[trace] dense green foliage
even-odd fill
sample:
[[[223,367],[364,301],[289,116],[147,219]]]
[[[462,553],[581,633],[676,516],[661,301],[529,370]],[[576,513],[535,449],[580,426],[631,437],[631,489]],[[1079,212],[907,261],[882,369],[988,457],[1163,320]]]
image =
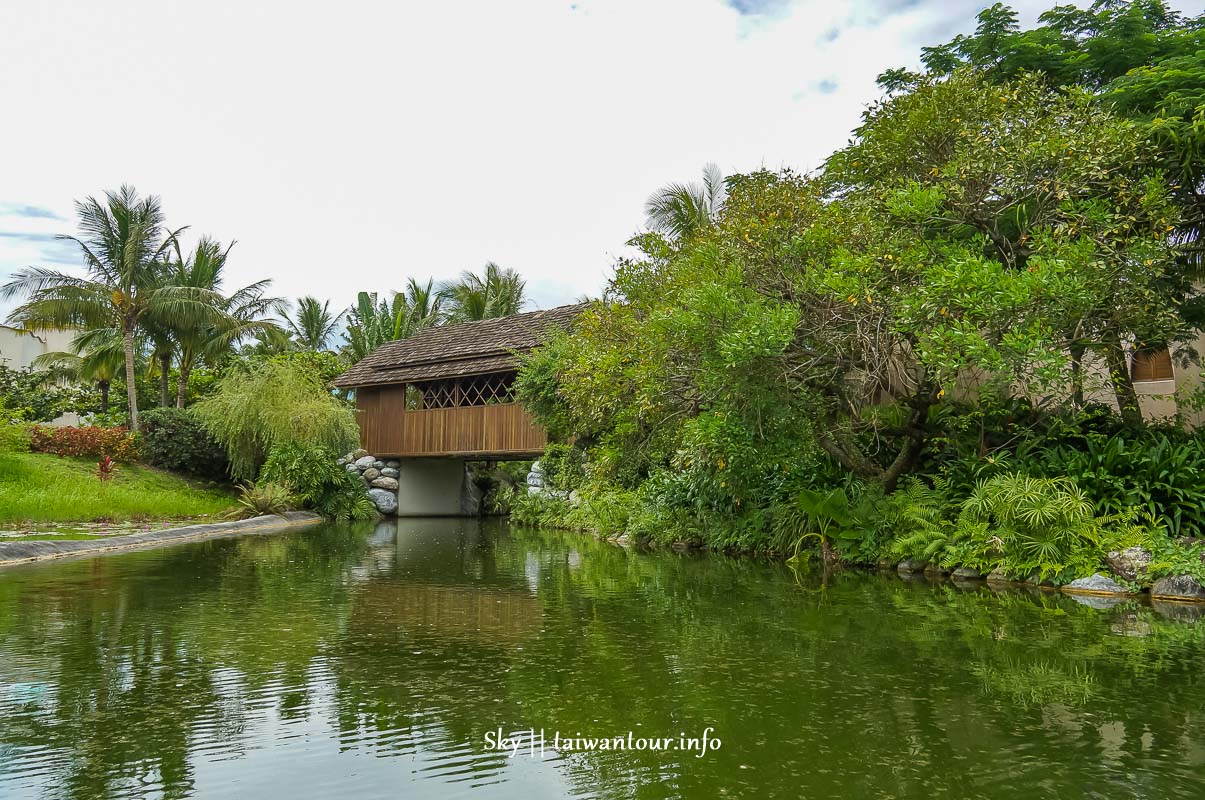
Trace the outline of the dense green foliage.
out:
[[[642,255],[621,261],[603,299],[583,314],[573,332],[527,358],[517,385],[520,398],[557,439],[575,441],[576,457],[550,451],[551,460],[579,464],[573,480],[549,482],[549,494],[513,498],[516,518],[644,538],[804,556],[814,545],[826,559],[870,563],[886,555],[1061,582],[1094,572],[1108,549],[1136,544],[1157,550],[1174,535],[1201,533],[1197,471],[1205,452],[1199,437],[1144,425],[1127,361],[1133,348],[1170,346],[1187,365],[1197,325],[1194,273],[1180,229],[1182,211],[1160,141],[1142,124],[1114,112],[1094,94],[1026,74],[1009,81],[966,67],[900,81],[893,94],[868,110],[852,141],[813,176],[763,172],[728,177],[723,201],[698,224],[676,227],[651,220],[654,230],[632,240]],[[1100,413],[1093,399],[1110,399],[1120,411]]]
[[[247,360],[228,370],[211,394],[196,404],[195,413],[208,432],[225,448],[232,477],[241,480],[254,480],[273,449],[282,444],[291,443],[314,447],[324,447],[338,454],[356,447],[358,432],[351,407],[330,393],[321,377],[303,362],[287,358]]]
[[[172,408],[154,408],[142,413],[141,457],[147,464],[211,480],[225,480],[229,463],[224,449],[205,428],[192,410]]]
[[[376,517],[376,510],[367,494],[362,480],[336,463],[338,453],[322,446],[314,446],[287,439],[274,445],[261,472],[258,484],[262,496],[270,495],[269,486],[283,487],[305,507],[313,510],[332,520],[361,520]]]

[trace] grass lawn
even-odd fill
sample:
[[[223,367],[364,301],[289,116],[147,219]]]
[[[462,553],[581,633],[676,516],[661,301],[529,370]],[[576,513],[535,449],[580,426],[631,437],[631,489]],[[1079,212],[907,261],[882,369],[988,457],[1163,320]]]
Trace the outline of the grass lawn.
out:
[[[0,453],[0,529],[11,529],[41,523],[152,521],[210,516],[222,513],[235,505],[235,498],[226,492],[201,488],[180,477],[151,468],[121,463],[111,481],[103,482],[97,478],[95,460],[30,453]]]

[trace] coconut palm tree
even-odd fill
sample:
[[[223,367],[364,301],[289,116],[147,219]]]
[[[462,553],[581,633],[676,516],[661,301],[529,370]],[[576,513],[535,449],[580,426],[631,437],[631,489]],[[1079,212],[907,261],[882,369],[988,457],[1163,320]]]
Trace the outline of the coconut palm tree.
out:
[[[346,343],[343,349],[344,356],[354,364],[387,342],[407,338],[426,328],[441,324],[445,319],[443,293],[435,290],[433,280],[429,279],[424,286],[411,277],[403,291],[394,293],[390,301],[379,300],[375,293],[359,292],[356,305],[347,311]]]
[[[447,316],[450,322],[472,321],[518,314],[525,301],[525,282],[518,273],[511,269],[503,268],[493,262],[487,262],[482,275],[467,271],[463,272],[458,281],[443,285],[441,292],[449,307]]]
[[[28,300],[9,315],[12,322],[30,329],[109,329],[119,333],[123,346],[131,428],[139,428],[135,376],[135,341],[139,327],[150,314],[183,322],[207,317],[211,304],[207,292],[168,284],[164,279],[166,256],[181,230],[167,231],[159,199],[154,196],[140,198],[131,186],[123,186],[119,191],[106,193],[103,203],[94,197],[75,203],[81,236],[58,236],[79,246],[86,272],[84,278],[41,267],[29,267],[19,271],[0,290],[0,297],[7,299],[23,294]]]
[[[156,315],[152,320],[157,324],[166,324],[170,329],[176,346],[179,371],[176,404],[177,408],[184,408],[191,370],[202,361],[213,362],[228,354],[240,339],[251,336],[284,338],[285,333],[270,315],[279,312],[285,304],[283,300],[265,295],[271,279],[261,280],[240,289],[228,296],[222,294],[223,271],[233,243],[223,249],[221,243],[207,237],[202,237],[191,254],[184,256],[177,243],[175,247],[176,259],[170,263],[167,279],[173,287],[198,293],[208,299],[206,314],[171,320],[162,320]]]
[[[53,351],[38,356],[32,363],[33,368],[46,371],[46,380],[53,382],[62,381],[93,383],[99,392],[101,413],[108,414],[110,401],[109,394],[112,382],[121,374],[125,360],[123,343],[119,333],[111,329],[100,329],[79,335],[71,342],[71,351]]]
[[[291,316],[285,315],[284,320],[288,332],[296,344],[304,349],[316,352],[326,350],[328,343],[347,311],[331,314],[329,300],[321,303],[316,297],[306,296],[298,299],[296,312]]]
[[[650,197],[645,206],[646,224],[650,230],[660,233],[672,241],[680,241],[691,238],[712,225],[727,196],[727,186],[722,172],[713,162],[704,166],[702,183],[672,183],[662,188]]]

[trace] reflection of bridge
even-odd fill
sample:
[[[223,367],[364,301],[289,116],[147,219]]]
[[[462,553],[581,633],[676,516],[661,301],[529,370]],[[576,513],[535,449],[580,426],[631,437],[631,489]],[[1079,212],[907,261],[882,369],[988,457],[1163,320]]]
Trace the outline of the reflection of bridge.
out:
[[[409,338],[385,344],[337,379],[336,386],[355,390],[361,446],[377,457],[404,459],[455,459],[455,464],[424,463],[420,466],[404,462],[399,493],[400,514],[455,514],[451,504],[430,503],[433,496],[446,497],[453,489],[450,480],[463,481],[462,460],[532,458],[542,453],[548,437],[513,398],[513,382],[521,355],[544,343],[555,331],[567,329],[584,306],[574,305],[481,321],[429,328]]]

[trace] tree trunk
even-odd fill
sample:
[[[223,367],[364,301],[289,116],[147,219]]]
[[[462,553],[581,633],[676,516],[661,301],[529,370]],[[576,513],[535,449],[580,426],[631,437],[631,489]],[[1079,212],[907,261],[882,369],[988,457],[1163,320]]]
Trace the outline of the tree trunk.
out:
[[[1075,408],[1082,408],[1084,404],[1084,387],[1083,360],[1085,353],[1085,349],[1082,345],[1074,344],[1070,346],[1071,367],[1072,403]]]
[[[125,372],[127,387],[128,406],[130,418],[130,429],[135,432],[139,430],[135,368],[135,346],[133,325],[127,323],[123,331],[125,363]]]
[[[110,381],[106,380],[98,381],[98,387],[101,397],[101,414],[107,414],[109,410],[109,401]]]
[[[1122,419],[1128,424],[1141,425],[1142,418],[1138,403],[1138,398],[1133,383],[1125,353],[1120,342],[1106,346],[1106,358],[1110,373],[1110,377]]]
[[[186,357],[182,353],[179,363],[178,385],[177,389],[176,408],[181,409],[185,407],[188,385],[188,381],[191,371],[191,366]]]
[[[163,407],[167,407],[171,404],[170,391],[170,377],[171,351],[164,351],[159,354],[160,366],[160,389],[161,393],[159,406]]]

